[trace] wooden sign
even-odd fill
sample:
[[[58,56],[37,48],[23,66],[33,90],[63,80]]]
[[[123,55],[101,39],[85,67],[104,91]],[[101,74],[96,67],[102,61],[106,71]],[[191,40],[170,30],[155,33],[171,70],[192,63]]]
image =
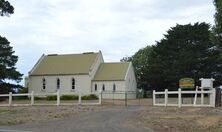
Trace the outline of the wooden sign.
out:
[[[182,88],[194,88],[195,86],[194,87],[195,83],[194,85],[194,79],[190,78],[183,78],[179,80],[179,87]]]

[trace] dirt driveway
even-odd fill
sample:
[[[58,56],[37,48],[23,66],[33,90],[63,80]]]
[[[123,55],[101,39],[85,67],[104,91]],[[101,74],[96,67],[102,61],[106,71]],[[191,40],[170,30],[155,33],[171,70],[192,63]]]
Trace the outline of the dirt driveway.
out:
[[[82,112],[74,115],[70,115],[70,117],[67,117],[63,119],[57,120],[37,122],[31,122],[19,125],[5,126],[0,127],[0,131],[4,131],[9,130],[11,131],[16,130],[24,131],[43,132],[63,132],[61,131],[68,132],[80,131],[87,132],[112,132],[116,131],[127,132],[151,132],[153,131],[148,128],[140,128],[131,124],[127,123],[130,122],[136,116],[138,111],[140,111],[141,107],[139,106],[131,106],[127,107],[121,106],[108,106],[102,107],[101,105],[101,108],[92,111]]]
[[[149,100],[142,100],[141,103],[143,105],[132,105],[125,107],[123,102],[114,102],[116,104],[122,104],[120,105],[113,105],[112,106],[113,102],[101,106],[58,106],[60,107],[52,106],[44,106],[22,107],[0,107],[0,132],[16,132],[12,130],[19,130],[23,131],[42,132],[63,132],[61,131],[70,132],[78,131],[85,132],[111,132],[115,131],[128,132],[150,132],[154,131],[159,132],[203,132],[207,131],[214,132],[222,132],[222,107],[213,108],[187,107],[177,108],[179,107],[160,107],[152,106],[152,99]]]

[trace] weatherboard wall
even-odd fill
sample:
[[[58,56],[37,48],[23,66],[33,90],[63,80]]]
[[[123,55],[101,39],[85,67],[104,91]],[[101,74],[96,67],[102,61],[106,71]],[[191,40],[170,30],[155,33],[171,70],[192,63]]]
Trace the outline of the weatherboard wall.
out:
[[[29,92],[33,91],[37,93],[53,93],[57,91],[57,78],[61,79],[60,80],[60,92],[66,93],[73,92],[78,92],[78,89],[84,95],[90,94],[91,92],[90,90],[91,80],[89,76],[90,75],[65,75],[63,76],[30,76],[29,79]],[[44,91],[43,87],[43,83],[42,79],[45,78],[46,82],[46,88]],[[75,80],[75,89],[72,89],[72,78],[76,79]]]

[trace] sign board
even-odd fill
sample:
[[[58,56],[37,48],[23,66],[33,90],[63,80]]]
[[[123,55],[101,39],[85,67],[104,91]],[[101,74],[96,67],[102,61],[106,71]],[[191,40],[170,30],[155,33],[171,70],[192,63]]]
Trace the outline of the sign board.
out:
[[[190,78],[183,78],[179,80],[179,87],[182,88],[194,88],[195,86],[194,87],[195,83],[194,85],[194,79]]]
[[[201,87],[199,87],[205,89],[209,89],[213,88],[213,81],[215,81],[215,79],[211,78],[202,78],[200,79],[201,83]]]

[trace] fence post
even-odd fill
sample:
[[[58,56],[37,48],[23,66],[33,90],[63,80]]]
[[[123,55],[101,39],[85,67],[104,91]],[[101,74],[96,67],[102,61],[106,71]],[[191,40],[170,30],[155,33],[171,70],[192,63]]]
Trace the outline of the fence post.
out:
[[[31,94],[31,105],[34,105],[34,91],[32,91]]]
[[[155,99],[156,100],[155,90],[153,90],[153,105],[155,105],[155,101],[156,103]]]
[[[204,99],[203,88],[201,88],[201,105],[205,104],[204,103]]]
[[[79,92],[79,96],[78,101],[79,99],[79,105],[81,105],[81,95],[82,97],[80,90]]]
[[[9,92],[9,106],[13,105],[12,104],[12,92]]]
[[[127,91],[125,91],[125,106],[127,106]]]
[[[216,93],[216,92],[215,88],[212,88],[211,92],[210,95],[211,93],[210,98],[210,105],[213,107],[215,107],[215,99],[216,95],[215,97]]]
[[[165,89],[165,106],[167,106],[168,102],[168,89]]]
[[[61,105],[60,104],[60,90],[58,88],[57,93],[57,106]]]
[[[99,104],[102,104],[102,90],[100,90],[99,93]]]
[[[182,104],[181,103],[181,89],[179,87],[178,94],[178,106],[180,109]]]
[[[195,95],[193,104],[196,105],[197,99],[198,86],[196,86]]]

